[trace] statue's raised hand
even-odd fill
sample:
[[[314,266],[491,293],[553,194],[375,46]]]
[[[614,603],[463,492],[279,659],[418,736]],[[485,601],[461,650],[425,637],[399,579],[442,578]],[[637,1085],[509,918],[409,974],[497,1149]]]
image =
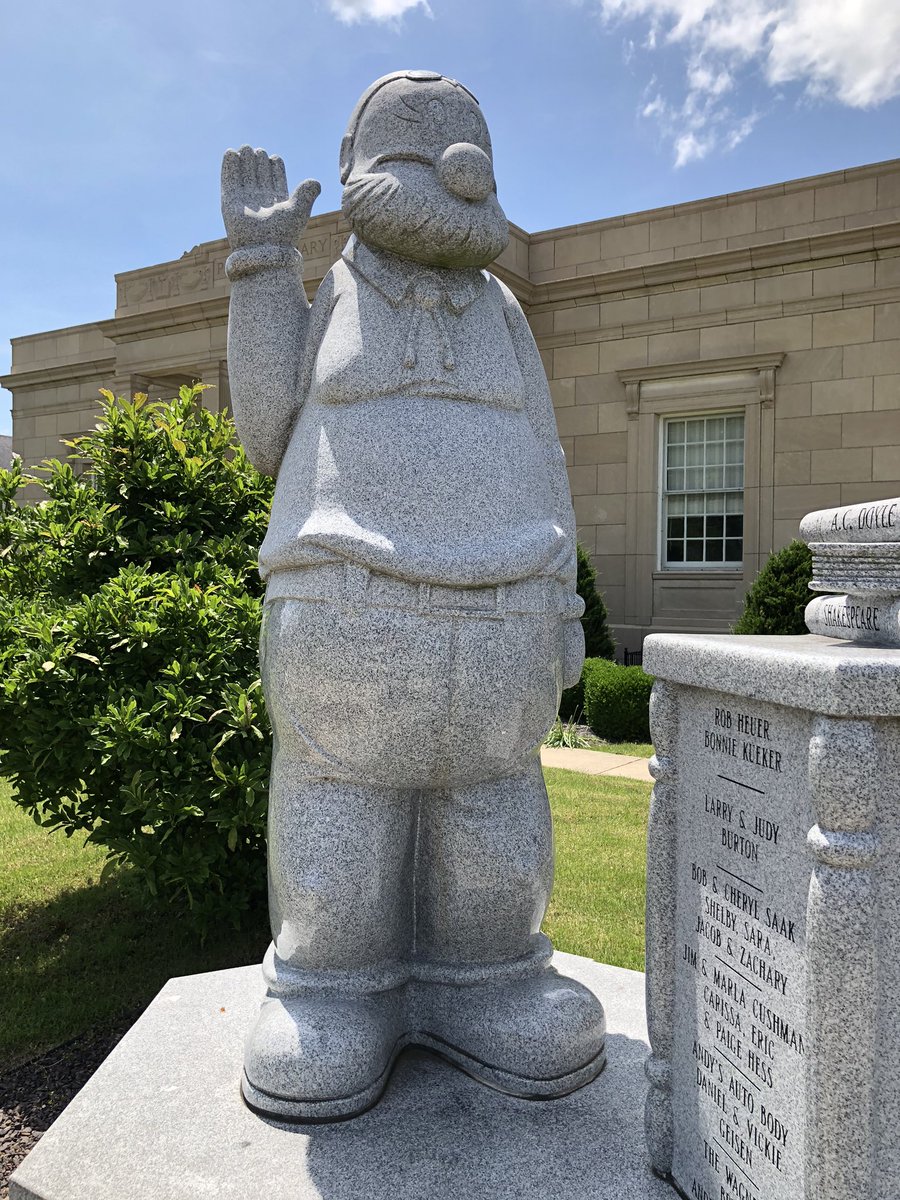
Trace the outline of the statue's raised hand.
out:
[[[307,224],[312,206],[321,189],[318,181],[307,179],[288,194],[284,161],[278,156],[270,156],[263,150],[244,145],[239,151],[229,149],[224,155],[222,167],[222,214],[232,249],[261,245],[297,246]]]

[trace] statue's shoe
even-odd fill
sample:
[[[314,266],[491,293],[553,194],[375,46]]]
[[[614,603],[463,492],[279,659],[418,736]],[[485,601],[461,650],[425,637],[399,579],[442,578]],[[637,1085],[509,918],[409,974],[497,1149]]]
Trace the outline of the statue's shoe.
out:
[[[605,1068],[605,1016],[601,1003],[589,989],[548,967],[537,975],[493,986],[479,985],[460,986],[430,982],[413,985],[419,1028],[410,1040],[428,1046],[482,1082],[510,1094],[523,1098],[546,1099],[561,1097],[591,1082]]]
[[[270,998],[265,1001],[245,1046],[242,1094],[249,1107],[264,1115],[287,1121],[332,1121],[356,1115],[374,1105],[386,1086],[393,1062],[405,1042],[403,988],[393,991],[349,998],[308,992],[299,998]]]

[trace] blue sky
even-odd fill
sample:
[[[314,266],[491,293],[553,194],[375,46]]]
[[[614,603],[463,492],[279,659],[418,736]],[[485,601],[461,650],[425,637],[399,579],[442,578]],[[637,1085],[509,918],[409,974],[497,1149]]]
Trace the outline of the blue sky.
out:
[[[221,237],[217,178],[223,149],[246,142],[283,154],[291,185],[310,174],[324,185],[315,212],[340,207],[336,160],[344,125],[358,95],[375,77],[401,67],[434,69],[458,78],[478,95],[491,127],[500,197],[511,220],[530,230],[584,221],[900,156],[900,4],[895,0],[603,0],[273,0],[258,6],[235,0],[158,0],[148,6],[113,0],[62,3],[35,0],[27,5],[7,3],[0,17],[5,92],[0,202],[0,374],[9,370],[9,337],[110,317],[115,303],[114,273],[176,258],[199,242]],[[10,432],[9,392],[0,392],[0,432]]]

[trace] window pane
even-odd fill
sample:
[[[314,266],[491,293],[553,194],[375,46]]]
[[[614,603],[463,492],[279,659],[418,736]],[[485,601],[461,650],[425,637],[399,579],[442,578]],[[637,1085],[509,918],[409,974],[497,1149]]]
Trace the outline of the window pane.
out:
[[[682,495],[677,495],[669,498],[668,503],[668,511],[670,515],[677,515],[685,513],[685,497]]]
[[[669,445],[667,449],[667,467],[676,467],[683,466],[685,462],[685,448],[683,444],[678,444],[674,445]]]
[[[669,539],[680,538],[684,537],[684,530],[685,522],[683,517],[669,517],[667,525],[667,535]]]
[[[743,442],[728,441],[725,445],[726,462],[731,463],[743,463]]]
[[[686,512],[689,514],[703,514],[705,509],[704,496],[701,494],[697,495],[690,495],[686,497]]]
[[[706,518],[706,534],[707,538],[722,538],[724,531],[724,518],[720,515],[708,515]]]
[[[670,421],[667,426],[667,439],[669,444],[684,442],[685,423],[682,421]]]
[[[721,539],[707,540],[705,561],[710,562],[719,562],[723,561],[723,542]]]
[[[726,539],[726,561],[732,562],[742,560],[742,541],[739,539]]]
[[[720,417],[718,418],[711,418],[707,420],[707,428],[706,433],[707,441],[723,441],[725,434],[725,419]]]
[[[683,561],[683,543],[680,539],[676,541],[671,541],[667,543],[667,559],[670,563]]]
[[[718,465],[723,463],[724,459],[724,442],[708,442],[706,448],[706,461],[707,465]]]
[[[684,486],[686,490],[691,491],[703,489],[703,467],[688,467],[684,472],[685,481]]]
[[[743,510],[743,499],[742,495],[730,494],[726,496],[726,504],[725,509],[726,513],[737,513],[742,514]]]
[[[705,422],[702,420],[690,420],[685,422],[686,440],[689,443],[702,443],[704,440],[704,426]]]
[[[721,489],[723,486],[723,467],[714,467],[705,468],[705,486],[707,490],[716,489]]]
[[[702,442],[687,444],[686,451],[686,457],[685,461],[687,466],[702,466],[704,462],[704,446]]]
[[[686,527],[687,538],[702,538],[704,521],[703,517],[699,516],[691,516],[687,518]]]
[[[685,469],[677,468],[667,470],[666,487],[668,491],[683,491],[685,486]]]
[[[738,515],[729,515],[726,520],[726,533],[729,538],[742,536],[743,517]]]
[[[702,540],[689,540],[686,544],[686,560],[690,562],[703,562],[703,550],[704,544]]]
[[[725,486],[728,488],[741,488],[743,485],[743,466],[739,465],[730,465],[725,468]]]
[[[728,438],[739,439],[743,440],[744,434],[744,417],[742,416],[730,416],[726,418],[726,434]]]

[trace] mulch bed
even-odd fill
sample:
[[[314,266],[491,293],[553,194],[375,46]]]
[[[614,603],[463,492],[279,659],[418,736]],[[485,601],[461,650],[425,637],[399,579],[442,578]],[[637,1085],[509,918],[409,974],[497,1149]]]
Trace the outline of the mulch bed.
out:
[[[8,1200],[8,1178],[131,1026],[140,1014],[138,1010],[124,1015],[111,1027],[90,1031],[0,1075],[0,1200]]]

